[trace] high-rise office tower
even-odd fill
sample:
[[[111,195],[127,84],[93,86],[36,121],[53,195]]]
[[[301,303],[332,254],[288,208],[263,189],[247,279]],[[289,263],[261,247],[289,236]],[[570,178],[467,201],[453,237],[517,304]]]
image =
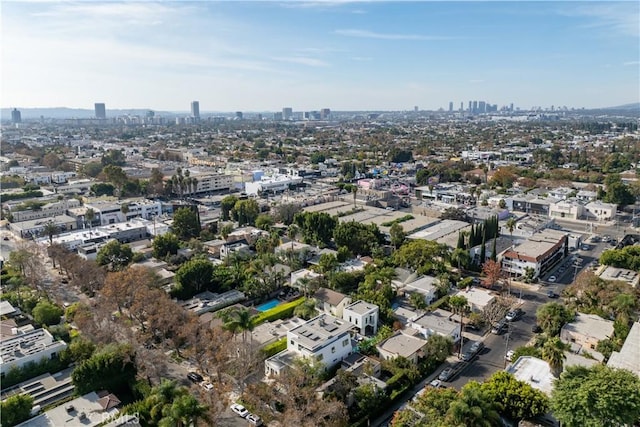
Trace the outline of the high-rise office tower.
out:
[[[104,103],[95,103],[94,106],[94,112],[96,119],[106,119],[106,108]]]
[[[472,112],[472,103],[474,102],[470,101],[469,100],[468,107],[468,111],[471,112]]]
[[[11,111],[11,120],[13,124],[16,124],[21,123],[21,112],[15,108]]]
[[[454,104],[452,100],[450,103],[449,101],[449,112],[453,112]]]
[[[460,112],[463,112],[464,110],[464,103],[462,102],[460,102]]]
[[[486,107],[486,102],[484,101],[479,101],[478,108],[480,113],[484,113],[487,112]]]
[[[282,116],[283,120],[291,120],[293,116],[293,111],[291,107],[284,107],[282,110]]]
[[[323,108],[322,110],[321,108],[320,115],[322,120],[326,120],[329,119],[331,112],[332,111],[328,108]]]
[[[242,120],[243,118],[243,113],[241,111],[237,111],[236,110],[235,115],[236,120]]]
[[[195,120],[199,120],[200,119],[199,102],[200,101],[192,101],[191,104],[191,115]]]
[[[414,112],[418,112],[419,111],[419,107],[418,106],[414,106]]]
[[[472,112],[475,113],[478,111],[478,101],[473,101],[472,106]]]

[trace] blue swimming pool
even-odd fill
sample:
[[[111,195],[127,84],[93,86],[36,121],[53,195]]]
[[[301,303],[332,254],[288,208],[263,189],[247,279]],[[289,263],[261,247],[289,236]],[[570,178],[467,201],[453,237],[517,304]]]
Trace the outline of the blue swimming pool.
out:
[[[263,312],[268,310],[280,304],[282,302],[277,299],[273,299],[256,307],[257,311]]]

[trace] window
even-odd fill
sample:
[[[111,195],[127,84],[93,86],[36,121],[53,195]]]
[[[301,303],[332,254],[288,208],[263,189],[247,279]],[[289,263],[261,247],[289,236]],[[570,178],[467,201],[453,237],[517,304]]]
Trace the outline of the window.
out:
[[[331,352],[334,353],[335,353],[336,349],[335,350],[335,346],[331,348]]]
[[[349,341],[349,339],[345,339],[342,344],[344,348],[345,347],[348,345]]]

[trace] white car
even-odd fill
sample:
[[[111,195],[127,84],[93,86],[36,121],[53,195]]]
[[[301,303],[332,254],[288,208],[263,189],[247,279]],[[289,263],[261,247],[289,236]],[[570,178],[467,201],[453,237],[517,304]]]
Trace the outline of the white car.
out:
[[[210,391],[214,389],[214,387],[211,383],[207,382],[203,382],[205,383],[201,383],[201,385],[206,391]]]
[[[555,282],[557,280],[556,276],[550,276],[548,279],[549,282]]]
[[[430,386],[434,388],[438,388],[442,387],[442,382],[436,378],[429,383]]]
[[[249,412],[243,405],[233,403],[230,407],[232,411],[244,419],[248,414],[249,416]]]
[[[513,350],[509,350],[506,355],[505,357],[507,361],[511,362],[513,358],[515,351]]]
[[[249,423],[256,426],[261,426],[264,424],[263,423],[261,419],[258,415],[253,414],[249,413],[246,418]]]

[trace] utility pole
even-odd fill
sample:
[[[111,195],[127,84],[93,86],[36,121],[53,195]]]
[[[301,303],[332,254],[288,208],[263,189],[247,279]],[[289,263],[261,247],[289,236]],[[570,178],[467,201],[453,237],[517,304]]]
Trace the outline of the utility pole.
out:
[[[508,363],[507,356],[509,344],[510,332],[510,326],[509,322],[507,322],[507,326],[506,341],[504,357],[504,368],[506,369]]]

